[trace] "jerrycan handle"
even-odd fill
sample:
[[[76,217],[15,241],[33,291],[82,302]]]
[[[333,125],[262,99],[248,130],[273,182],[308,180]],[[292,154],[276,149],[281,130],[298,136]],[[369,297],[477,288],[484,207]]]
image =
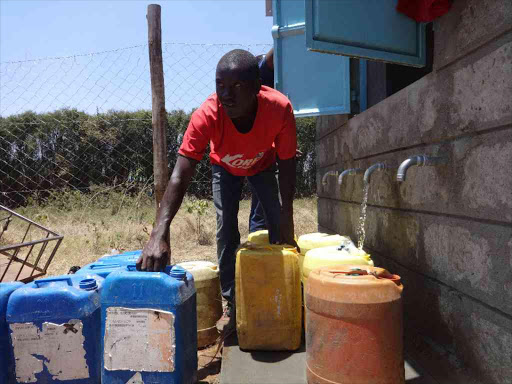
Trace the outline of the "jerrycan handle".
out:
[[[332,271],[331,272],[336,275],[357,276],[371,275],[378,279],[383,279],[390,280],[397,285],[401,285],[401,280],[400,275],[392,274],[385,270],[380,273],[369,271],[365,269],[357,268],[352,268],[348,270],[344,270]]]
[[[130,264],[126,265],[126,270],[130,272],[133,272],[138,271],[136,265],[137,264]]]
[[[130,264],[126,265],[126,270],[130,272],[133,272],[138,271],[136,265],[137,264]],[[168,265],[164,271],[161,271],[161,273],[166,273],[164,274],[170,275],[170,270],[172,269]]]
[[[37,287],[38,288],[39,288],[43,285],[45,285],[54,282],[66,282],[68,286],[72,286],[72,282],[71,278],[67,277],[69,278],[51,278],[40,280],[35,280],[34,282]]]
[[[100,269],[115,268],[119,267],[122,265],[115,263],[111,263],[113,264],[94,264],[90,266],[91,271],[92,270],[95,269]]]

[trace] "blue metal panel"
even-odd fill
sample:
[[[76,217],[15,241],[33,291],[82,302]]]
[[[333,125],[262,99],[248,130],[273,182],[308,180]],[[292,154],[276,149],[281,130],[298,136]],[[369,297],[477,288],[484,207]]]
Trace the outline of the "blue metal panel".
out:
[[[367,109],[367,61],[362,59],[359,62],[359,108],[360,106],[359,114]]]
[[[350,113],[350,88],[349,59],[341,56],[332,56],[306,50],[304,0],[273,0],[274,26],[272,30],[274,41],[275,88],[287,96],[291,100],[296,117]]]
[[[277,3],[277,15],[274,11],[274,25],[285,26],[291,26],[295,24],[304,24],[305,20],[305,15],[304,0],[279,0],[273,3]],[[279,23],[276,23],[276,16],[278,17]]]
[[[316,0],[305,0],[306,6],[306,33],[307,47],[315,51],[369,59],[419,67],[425,66],[426,60],[425,24],[419,23],[396,11],[397,0],[338,0],[334,1]]]

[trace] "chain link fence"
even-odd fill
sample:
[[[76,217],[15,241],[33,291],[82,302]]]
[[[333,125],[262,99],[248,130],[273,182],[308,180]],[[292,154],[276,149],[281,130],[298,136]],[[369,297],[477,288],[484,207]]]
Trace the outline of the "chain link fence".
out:
[[[60,191],[95,193],[96,187],[114,188],[119,186],[139,192],[143,190],[151,194],[153,179],[150,70],[147,44],[110,51],[56,58],[0,63],[0,204],[13,208],[24,205],[33,200],[41,201]],[[163,43],[166,108],[168,112],[168,157],[171,170],[175,161],[183,133],[187,127],[191,112],[201,104],[215,89],[214,75],[217,62],[228,51],[238,48],[245,49],[256,55],[267,52],[272,45],[200,44]],[[298,136],[304,154],[299,162],[298,181],[299,195],[309,195],[315,193],[314,144],[313,121],[307,121]],[[199,165],[189,193],[199,197],[211,197],[211,173],[208,159],[207,155]]]

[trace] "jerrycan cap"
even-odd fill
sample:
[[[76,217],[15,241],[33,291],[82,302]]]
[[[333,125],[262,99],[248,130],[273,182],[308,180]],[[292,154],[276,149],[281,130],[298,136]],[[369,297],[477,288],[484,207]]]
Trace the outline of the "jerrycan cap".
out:
[[[186,278],[186,270],[182,267],[178,265],[174,265],[176,266],[173,266],[170,272],[170,276],[175,278],[179,280],[185,280]]]
[[[79,282],[79,287],[84,290],[89,291],[97,289],[98,287],[96,280],[91,278],[92,279],[84,279]]]

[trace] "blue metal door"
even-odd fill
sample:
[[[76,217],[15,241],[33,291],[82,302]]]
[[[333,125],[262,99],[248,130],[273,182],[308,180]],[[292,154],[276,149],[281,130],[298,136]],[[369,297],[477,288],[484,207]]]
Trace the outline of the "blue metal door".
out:
[[[273,0],[273,15],[274,25],[272,31],[274,39],[274,48],[275,88],[288,96],[292,103],[295,115],[299,117],[350,113],[350,86],[349,57],[327,55],[306,50],[305,0]]]
[[[425,24],[419,23],[396,11],[397,0],[304,0],[306,13],[306,39],[308,49],[321,52],[362,58],[418,67],[423,67],[426,63]]]

